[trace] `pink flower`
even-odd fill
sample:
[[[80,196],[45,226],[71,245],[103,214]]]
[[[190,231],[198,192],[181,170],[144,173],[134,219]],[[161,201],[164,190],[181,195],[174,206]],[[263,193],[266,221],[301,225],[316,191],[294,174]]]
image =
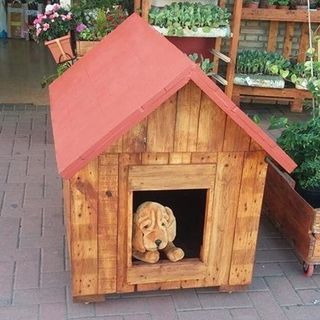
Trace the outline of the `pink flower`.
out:
[[[77,24],[76,31],[80,33],[85,29],[87,28],[86,25],[85,25],[82,23],[81,22],[78,26]]]
[[[36,31],[36,36],[39,36],[40,32],[41,34],[42,29],[40,28],[39,27]]]
[[[56,11],[53,15],[55,19],[56,18],[60,16],[59,15]]]
[[[73,13],[69,12],[66,17],[67,20],[71,20],[72,18],[72,14]]]
[[[50,27],[51,26],[47,23],[46,22],[43,26],[43,31],[47,31]]]
[[[57,11],[62,7],[58,4],[54,4],[52,9],[53,11]]]

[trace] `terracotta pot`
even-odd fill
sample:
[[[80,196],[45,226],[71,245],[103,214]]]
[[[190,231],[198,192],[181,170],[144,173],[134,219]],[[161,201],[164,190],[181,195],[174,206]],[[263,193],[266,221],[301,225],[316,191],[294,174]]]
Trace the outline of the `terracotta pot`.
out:
[[[56,63],[62,63],[71,60],[75,58],[71,45],[70,38],[70,34],[50,41],[46,41],[44,44],[48,47],[52,54]]]
[[[248,4],[247,2],[245,6],[248,8],[255,9],[257,9],[259,6],[259,2],[249,2]]]

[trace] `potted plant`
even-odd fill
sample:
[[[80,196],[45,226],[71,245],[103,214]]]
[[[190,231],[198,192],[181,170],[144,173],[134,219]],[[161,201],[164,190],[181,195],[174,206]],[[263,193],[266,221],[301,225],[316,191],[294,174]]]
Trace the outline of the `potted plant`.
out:
[[[76,29],[77,33],[77,55],[81,57],[87,52],[91,50],[103,37],[112,31],[127,18],[127,13],[121,8],[123,7],[117,5],[106,9],[102,8],[86,9],[80,19],[78,19],[78,24]]]
[[[291,62],[278,53],[256,50],[244,50],[238,53],[236,64],[236,74],[234,80],[234,84],[257,87],[284,88],[285,83],[283,78],[287,78],[290,74]]]
[[[290,0],[277,0],[277,8],[280,9],[289,9]]]
[[[259,1],[250,0],[246,0],[244,4],[246,8],[257,9],[259,6]]]
[[[277,7],[276,4],[277,1],[275,0],[268,0],[267,3],[267,8],[271,9],[275,9]]]
[[[198,53],[193,53],[188,56],[192,61],[196,63],[207,76],[211,76],[214,74],[212,70],[213,70],[214,63],[208,58],[204,58],[201,54],[200,57]]]
[[[191,3],[173,3],[162,8],[152,7],[149,13],[149,23],[158,31],[164,35],[168,36],[189,37],[225,37],[230,35],[229,19],[231,14],[225,9],[211,4]]]
[[[73,18],[72,13],[57,4],[53,5],[47,5],[46,10],[44,14],[38,14],[36,19],[33,22],[33,26],[32,30],[33,36],[36,42],[43,41],[45,45],[49,48],[57,64],[58,63],[62,63],[75,58],[71,45],[70,38],[70,32],[75,28],[75,22]]]
[[[320,77],[320,62],[318,61],[312,61],[310,60],[303,63],[298,63],[293,67],[292,71],[291,80],[295,85],[296,89],[306,90],[310,89],[309,87],[313,85],[319,81]],[[311,68],[313,69],[311,73]]]

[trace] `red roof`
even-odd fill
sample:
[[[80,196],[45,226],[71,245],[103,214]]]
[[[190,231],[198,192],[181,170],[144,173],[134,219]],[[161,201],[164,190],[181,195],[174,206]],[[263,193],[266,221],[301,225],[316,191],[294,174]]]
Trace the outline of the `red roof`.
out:
[[[143,119],[187,83],[192,80],[229,116],[276,161],[286,170],[290,172],[297,166],[294,162],[264,131],[251,121],[189,58],[151,27],[137,15],[133,14],[114,31],[106,37],[81,59],[77,62],[59,78],[51,84],[49,89],[52,121],[58,169],[63,178],[70,178],[80,169],[102,152],[118,138]]]

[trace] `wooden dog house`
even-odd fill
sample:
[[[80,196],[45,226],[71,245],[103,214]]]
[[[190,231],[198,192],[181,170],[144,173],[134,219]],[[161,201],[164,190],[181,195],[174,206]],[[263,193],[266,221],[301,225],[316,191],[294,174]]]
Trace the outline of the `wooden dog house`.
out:
[[[58,168],[64,180],[65,218],[70,255],[73,297],[83,301],[95,300],[107,293],[117,293],[149,290],[212,286],[222,287],[246,285],[251,282],[260,214],[267,164],[264,160],[267,153],[289,173],[296,167],[295,163],[256,125],[183,53],[134,14],[81,59],[50,86],[51,112]],[[200,247],[197,255],[175,263],[163,260],[153,265],[132,260],[131,249],[133,203],[136,192],[180,191],[204,190],[204,216]],[[196,217],[198,213],[193,207],[192,212],[185,211],[182,220]]]

